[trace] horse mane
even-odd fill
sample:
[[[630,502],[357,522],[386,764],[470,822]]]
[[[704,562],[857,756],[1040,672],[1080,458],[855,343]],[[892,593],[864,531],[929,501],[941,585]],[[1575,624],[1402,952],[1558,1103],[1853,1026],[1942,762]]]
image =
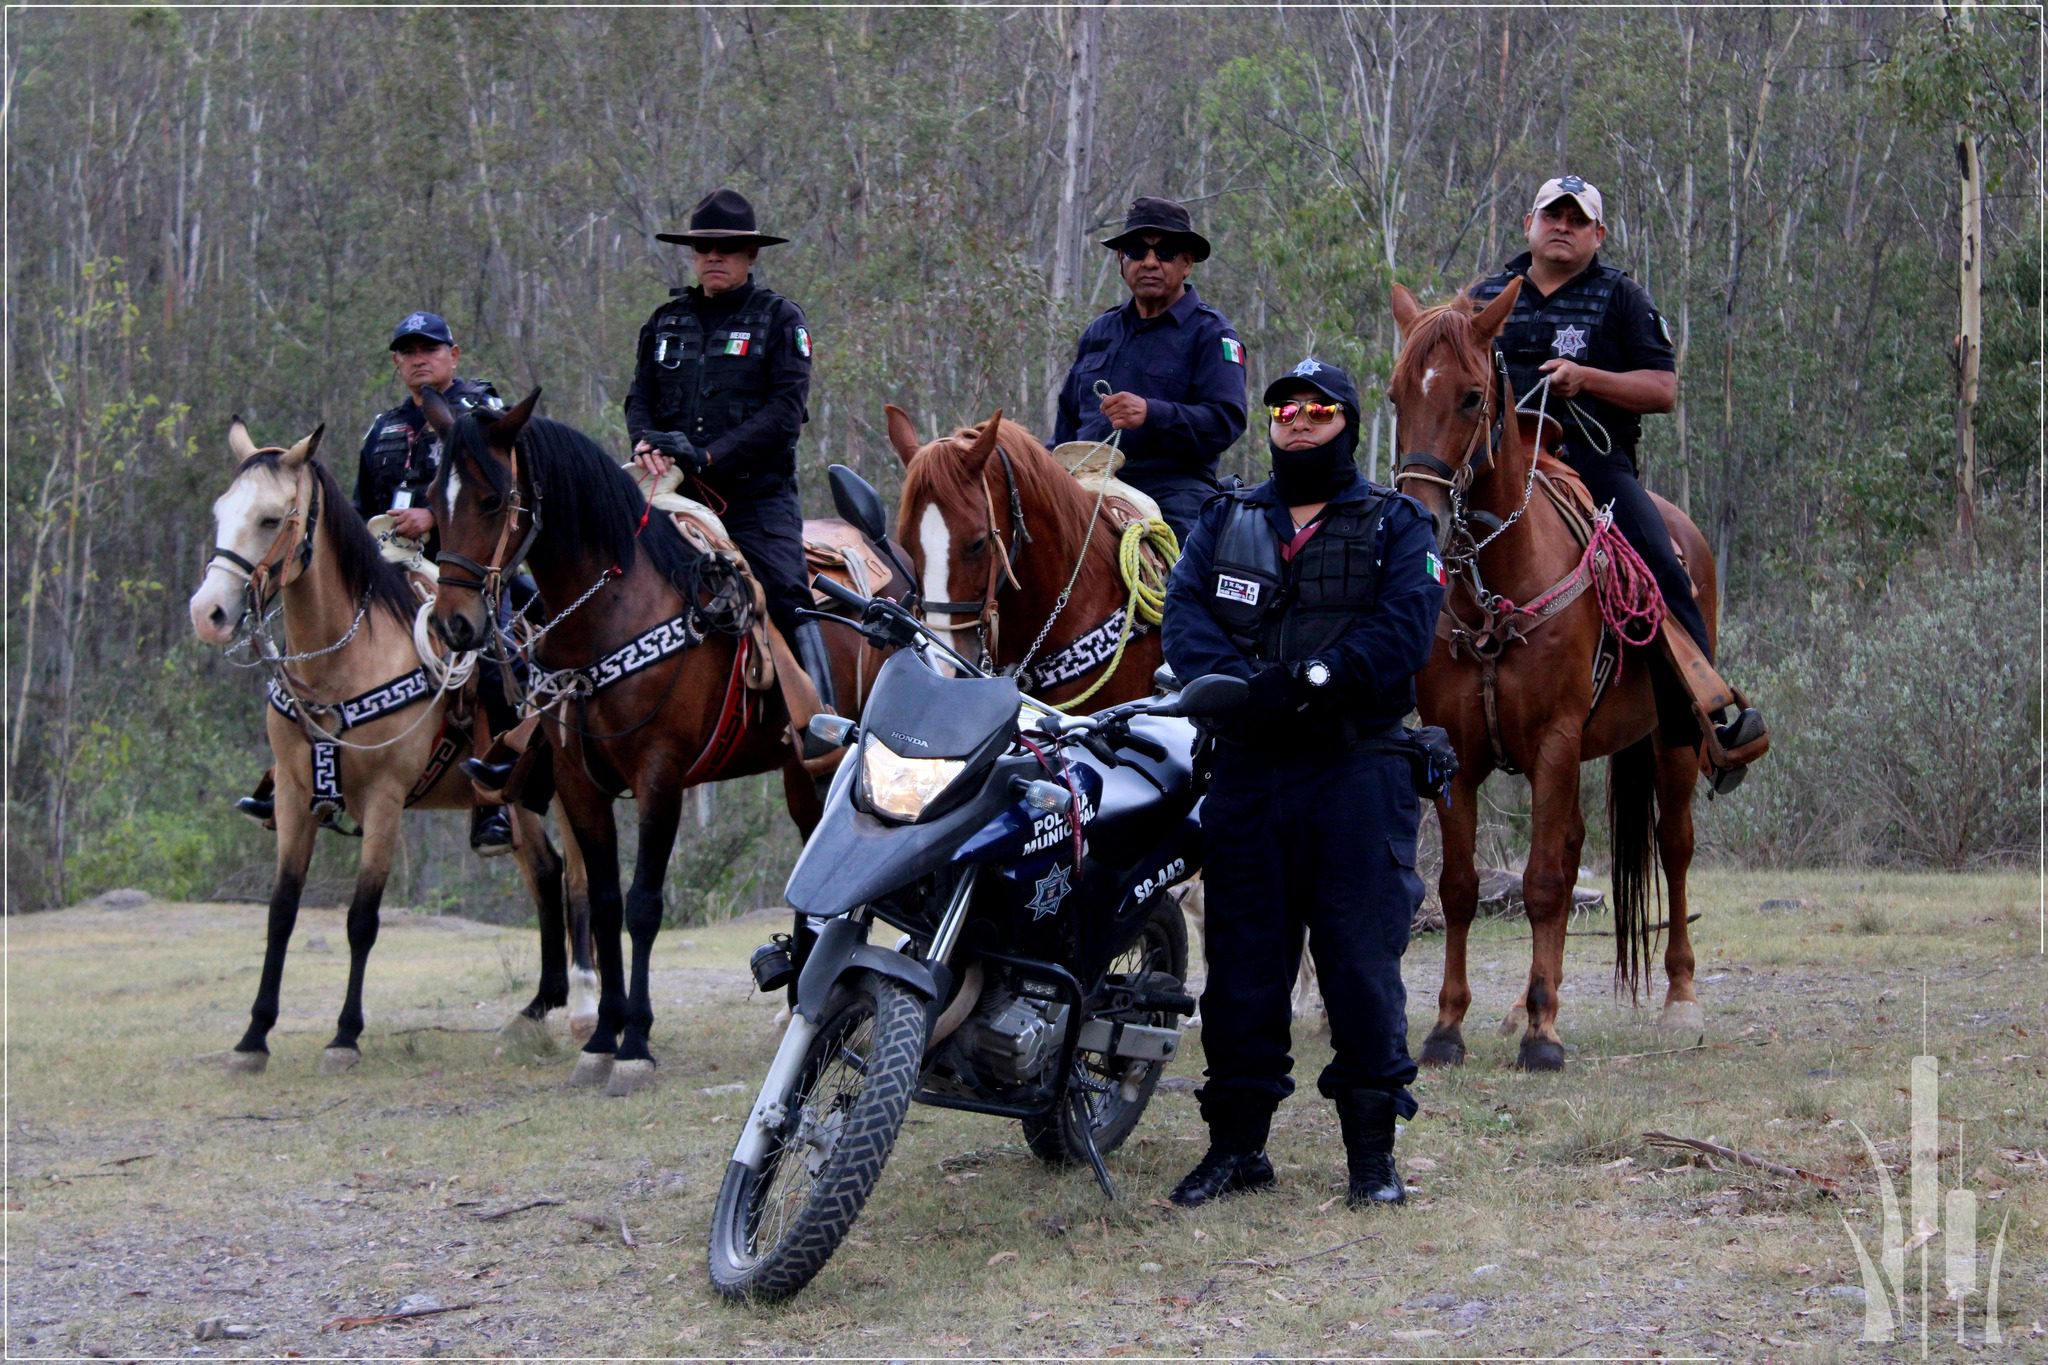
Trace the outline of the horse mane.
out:
[[[1424,309],[1419,313],[1403,340],[1392,376],[1393,381],[1415,378],[1415,368],[1440,344],[1448,344],[1460,350],[1472,350],[1471,321],[1478,306],[1468,286],[1443,302]]]
[[[988,515],[980,487],[984,480],[997,505],[998,525],[1007,525],[1006,492],[994,454],[978,472],[968,466],[968,455],[985,428],[980,425],[961,428],[920,448],[906,469],[900,506],[898,539],[913,544],[917,535],[911,511],[929,500],[976,518]],[[1028,508],[1052,508],[1067,515],[1055,515],[1049,529],[1043,521],[1025,523],[1034,543],[1070,562],[1083,548],[1079,540],[1094,500],[1029,431],[1005,417],[998,422],[997,447],[1009,455],[1021,501]],[[1109,524],[1102,518],[1095,529],[1102,532]]]
[[[344,494],[330,470],[316,457],[306,461],[318,488],[323,526],[315,529],[316,536],[324,528],[336,553],[337,569],[350,598],[360,598],[367,592],[371,603],[409,627],[419,605],[403,569],[382,557],[381,549],[349,497]],[[236,470],[236,478],[257,467],[278,471],[283,448],[269,448],[252,453]]]
[[[604,448],[580,430],[553,419],[536,416],[527,421],[516,442],[518,453],[529,471],[548,532],[561,538],[555,543],[577,546],[628,571],[642,550],[662,577],[693,595],[700,558],[665,515],[645,516],[646,502],[634,480]],[[468,465],[502,498],[510,494],[508,472],[499,461],[489,458],[482,415],[473,410],[463,413],[445,439],[446,454],[433,488],[436,499],[457,459]]]

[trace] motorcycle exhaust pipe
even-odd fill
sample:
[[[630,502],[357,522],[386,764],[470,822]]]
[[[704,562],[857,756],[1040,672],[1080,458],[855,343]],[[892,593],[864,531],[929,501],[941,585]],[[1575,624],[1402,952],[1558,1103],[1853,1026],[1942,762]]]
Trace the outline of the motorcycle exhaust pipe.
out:
[[[984,974],[981,962],[977,959],[969,964],[963,975],[960,987],[953,999],[934,1024],[926,1051],[928,1055],[949,1037],[965,1020],[976,1004],[984,983]]]

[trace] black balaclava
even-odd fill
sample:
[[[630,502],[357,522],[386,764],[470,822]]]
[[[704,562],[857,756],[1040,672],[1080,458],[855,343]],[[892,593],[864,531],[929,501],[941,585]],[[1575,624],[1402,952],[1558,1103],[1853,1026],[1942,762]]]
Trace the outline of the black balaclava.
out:
[[[1309,387],[1343,408],[1346,418],[1345,428],[1327,443],[1302,450],[1285,450],[1271,441],[1269,421],[1269,444],[1275,488],[1285,506],[1295,506],[1328,501],[1350,485],[1357,475],[1354,457],[1359,437],[1360,416],[1355,388],[1345,371],[1310,357],[1267,386],[1263,401],[1269,406],[1290,393]]]

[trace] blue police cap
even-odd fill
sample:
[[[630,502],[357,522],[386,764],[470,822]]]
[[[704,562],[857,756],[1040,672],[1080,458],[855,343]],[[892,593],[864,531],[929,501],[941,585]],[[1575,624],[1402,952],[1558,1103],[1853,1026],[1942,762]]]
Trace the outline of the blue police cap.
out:
[[[419,336],[443,345],[454,345],[454,339],[446,321],[438,314],[422,311],[414,311],[405,316],[394,329],[389,349],[396,349],[401,342],[409,337]]]
[[[1309,356],[1268,384],[1261,401],[1270,405],[1284,395],[1306,386],[1315,390],[1346,409],[1354,425],[1359,421],[1360,409],[1357,392],[1352,380],[1343,369]]]

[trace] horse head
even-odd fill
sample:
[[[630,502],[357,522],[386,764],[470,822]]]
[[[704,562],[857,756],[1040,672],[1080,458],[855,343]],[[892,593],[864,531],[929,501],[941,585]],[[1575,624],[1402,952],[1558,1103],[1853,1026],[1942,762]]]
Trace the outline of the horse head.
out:
[[[1503,424],[1503,414],[1512,411],[1513,396],[1495,365],[1493,345],[1514,307],[1522,282],[1518,276],[1487,306],[1476,310],[1465,293],[1425,310],[1402,284],[1392,287],[1392,310],[1403,340],[1388,391],[1397,413],[1398,458],[1393,482],[1419,500],[1433,517],[1439,548],[1446,550],[1465,494],[1487,471],[1504,438],[1519,448],[1520,434],[1514,423]]]
[[[910,550],[927,618],[946,618],[939,631],[951,645],[952,630],[971,623],[986,636],[999,592],[1018,585],[1015,567],[1031,534],[1019,468],[1034,455],[1049,462],[1034,438],[996,411],[987,422],[926,443],[919,442],[909,415],[892,405],[885,405],[891,443],[907,468],[896,538]]]
[[[227,433],[235,473],[228,487],[211,505],[216,535],[201,580],[188,605],[194,633],[206,644],[229,644],[253,596],[260,602],[303,573],[310,559],[310,542],[319,513],[320,485],[311,462],[324,430],[324,424],[290,447],[257,447],[237,414]]]
[[[422,391],[421,408],[443,443],[442,463],[426,495],[440,541],[438,579],[432,619],[436,631],[452,649],[477,649],[488,639],[491,613],[500,582],[515,570],[537,530],[531,468],[520,469],[517,446],[540,396],[539,387],[502,416],[478,409],[458,414],[431,388]]]

